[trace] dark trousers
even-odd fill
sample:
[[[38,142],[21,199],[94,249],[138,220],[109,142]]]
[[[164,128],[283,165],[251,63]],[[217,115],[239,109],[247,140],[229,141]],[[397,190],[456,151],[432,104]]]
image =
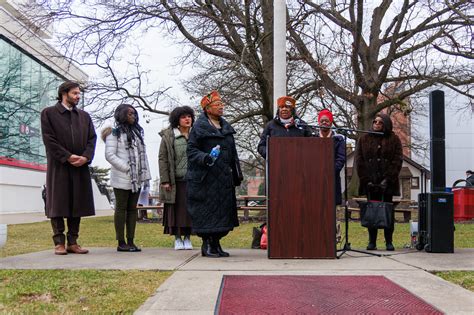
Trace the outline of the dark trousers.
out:
[[[134,193],[130,190],[126,190],[114,188],[115,200],[115,207],[114,222],[116,234],[116,239],[120,241],[125,241],[124,232],[124,228],[126,228],[126,233],[127,239],[133,239],[135,235],[136,224],[137,218],[137,208],[136,208],[140,193],[140,191]]]
[[[384,194],[375,192],[371,192],[373,193],[370,193],[370,200],[375,200],[379,201],[390,202],[390,204],[393,200],[393,195],[389,194]],[[384,234],[385,242],[388,243],[392,243],[393,241],[394,223],[395,222],[394,211],[392,211],[392,224],[390,228],[385,228],[384,230]],[[376,229],[368,228],[369,238],[369,242],[375,244],[377,239],[378,229]]]
[[[51,217],[51,223],[53,231],[53,240],[55,245],[65,245],[66,238],[64,234],[65,230],[65,225],[63,217]],[[79,231],[81,218],[79,217],[67,217],[66,219],[68,228],[67,235],[67,239],[68,245],[72,245],[77,244],[77,239],[79,235]]]

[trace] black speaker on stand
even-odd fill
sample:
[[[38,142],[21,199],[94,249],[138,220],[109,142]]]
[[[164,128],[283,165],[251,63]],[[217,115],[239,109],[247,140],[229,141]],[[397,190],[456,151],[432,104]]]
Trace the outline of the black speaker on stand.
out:
[[[418,197],[419,207],[419,221],[418,225],[419,237],[419,241],[416,248],[420,250],[424,248],[427,252],[442,253],[454,253],[454,234],[453,193],[445,192],[446,182],[445,145],[445,114],[444,91],[437,90],[430,93],[430,143],[431,193],[422,192]]]

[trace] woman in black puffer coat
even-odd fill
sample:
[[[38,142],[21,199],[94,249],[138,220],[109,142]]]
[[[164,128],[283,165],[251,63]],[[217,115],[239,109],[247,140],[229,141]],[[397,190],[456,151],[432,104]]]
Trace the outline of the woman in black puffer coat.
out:
[[[240,185],[242,178],[242,173],[234,139],[235,131],[227,121],[222,118],[224,105],[217,91],[213,91],[202,99],[201,104],[204,111],[196,121],[190,133],[187,150],[188,161],[187,182],[188,211],[192,219],[194,232],[203,239],[202,255],[209,257],[228,257],[228,253],[223,251],[219,240],[235,227],[239,225],[237,214],[237,207],[235,191],[235,187]],[[210,155],[210,151],[218,145],[220,146],[220,153],[215,161]]]
[[[394,195],[400,195],[399,174],[401,170],[403,159],[403,155],[401,142],[399,138],[392,130],[392,123],[389,116],[385,114],[377,114],[373,122],[371,131],[383,132],[383,135],[373,134],[365,134],[358,140],[356,151],[356,168],[360,179],[359,192],[360,195],[367,195],[368,199],[373,200],[381,200],[391,203]],[[394,251],[392,240],[394,229],[394,213],[392,213],[392,227],[384,229],[384,235],[386,243],[386,250]],[[369,243],[366,250],[376,250],[377,229],[368,229],[369,235]]]

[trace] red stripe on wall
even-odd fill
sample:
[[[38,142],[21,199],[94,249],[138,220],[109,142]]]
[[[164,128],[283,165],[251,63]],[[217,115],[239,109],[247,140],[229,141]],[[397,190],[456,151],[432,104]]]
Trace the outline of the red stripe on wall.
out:
[[[0,165],[4,165],[22,168],[44,171],[48,170],[47,169],[47,165],[43,164],[36,163],[19,160],[17,159],[0,156]]]

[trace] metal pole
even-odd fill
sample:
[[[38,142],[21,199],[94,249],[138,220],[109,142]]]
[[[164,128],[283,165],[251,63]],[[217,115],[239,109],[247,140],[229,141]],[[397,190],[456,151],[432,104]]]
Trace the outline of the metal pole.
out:
[[[277,105],[276,101],[278,97],[283,96],[287,94],[286,77],[286,6],[286,0],[274,0],[274,22],[273,26],[274,34],[274,56],[273,77],[274,85],[273,96],[274,104],[273,109],[275,114],[277,110]]]

